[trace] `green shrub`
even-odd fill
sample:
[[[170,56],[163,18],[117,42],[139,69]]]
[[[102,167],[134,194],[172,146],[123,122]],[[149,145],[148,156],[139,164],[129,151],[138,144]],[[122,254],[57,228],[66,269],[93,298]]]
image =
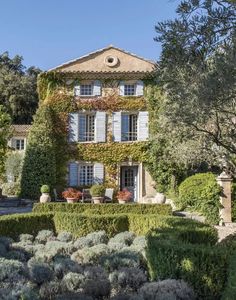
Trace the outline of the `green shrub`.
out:
[[[221,206],[220,203],[219,198],[221,191],[221,189],[216,180],[214,174],[210,173],[200,173],[202,174],[197,174],[187,178],[180,184],[179,189],[179,196],[177,201],[177,205],[183,209],[189,207],[205,216],[207,221],[212,224],[218,224],[220,219],[219,216],[219,210]]]
[[[235,222],[236,220],[236,182],[233,182],[231,187],[232,197],[232,221]]]
[[[234,252],[234,254],[230,259],[230,260],[227,277],[227,282],[226,287],[223,294],[222,299],[223,300],[227,300],[236,299],[236,255]]]
[[[40,230],[47,229],[55,230],[53,218],[53,214],[39,214],[41,213],[35,214],[30,213],[28,214],[18,214],[3,216],[0,217],[0,235],[7,236],[14,238],[18,237],[20,234],[25,233],[29,234],[36,235]]]
[[[90,189],[90,193],[92,197],[103,197],[105,193],[105,187],[102,185],[97,184],[93,185]]]
[[[67,231],[72,233],[74,237],[79,237],[84,236],[91,232],[105,229],[109,237],[117,233],[128,230],[128,220],[126,216],[118,215],[96,215],[90,216],[82,215],[75,213],[72,214],[68,213],[56,213],[54,217],[55,227],[57,232],[63,231]]]
[[[68,203],[36,203],[33,208],[33,212],[42,213],[56,212],[77,213],[82,213],[86,211],[86,213],[99,214],[116,214],[127,213],[140,214],[147,215],[145,214],[166,215],[172,215],[172,210],[170,205],[162,204],[127,204],[123,205],[117,204],[106,204],[102,205],[92,204],[87,204],[77,203],[68,205]]]
[[[34,199],[38,199],[40,195],[40,188],[43,184],[48,183],[52,187],[54,187],[56,182],[56,168],[55,137],[54,130],[53,113],[50,107],[42,105],[37,111],[34,120],[33,124],[30,130],[27,147],[23,164],[21,183],[21,196],[24,198]]]
[[[213,247],[209,245],[199,244],[196,243],[197,239],[202,236],[200,242],[205,243],[207,242],[206,235],[211,233],[206,233],[204,229],[199,228],[197,233],[195,233],[186,226],[185,230],[180,227],[167,228],[153,231],[147,235],[147,249],[146,253],[148,261],[149,272],[152,280],[161,280],[170,278],[177,279],[183,279],[192,286],[197,294],[199,299],[220,299],[226,280],[229,255],[225,249],[218,247]]]
[[[42,194],[43,193],[49,193],[50,191],[50,187],[47,185],[42,185],[40,190]]]

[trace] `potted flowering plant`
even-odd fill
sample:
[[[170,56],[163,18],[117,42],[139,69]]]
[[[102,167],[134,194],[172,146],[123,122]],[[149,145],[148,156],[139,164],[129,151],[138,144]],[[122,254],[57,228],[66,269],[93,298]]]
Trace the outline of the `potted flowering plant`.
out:
[[[118,202],[121,204],[124,204],[128,202],[132,199],[132,194],[128,189],[124,188],[123,190],[118,192],[117,195]]]
[[[103,185],[99,184],[97,184],[93,185],[90,189],[90,193],[92,197],[94,204],[99,204],[103,202],[104,198],[105,191],[105,187]]]
[[[78,201],[82,195],[82,193],[74,188],[69,188],[63,192],[62,193],[63,198],[65,198],[66,199],[68,203],[74,203]]]

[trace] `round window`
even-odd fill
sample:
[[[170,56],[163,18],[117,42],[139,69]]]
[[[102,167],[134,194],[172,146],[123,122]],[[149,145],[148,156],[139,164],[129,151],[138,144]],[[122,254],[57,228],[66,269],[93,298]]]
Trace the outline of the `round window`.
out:
[[[117,65],[119,61],[117,57],[115,56],[110,55],[110,56],[105,57],[105,61],[104,61],[107,66],[112,67],[116,66]]]

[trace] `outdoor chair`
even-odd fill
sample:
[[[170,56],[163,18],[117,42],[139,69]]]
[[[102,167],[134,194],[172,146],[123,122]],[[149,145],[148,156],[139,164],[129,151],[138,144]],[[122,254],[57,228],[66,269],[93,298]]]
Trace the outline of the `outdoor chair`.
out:
[[[82,201],[80,202],[85,203],[92,203],[92,197],[90,193],[89,189],[83,189],[82,192]]]
[[[59,198],[58,195],[56,188],[54,188],[53,191],[54,197],[54,201],[57,202],[65,202],[66,200],[62,198]]]
[[[105,190],[104,203],[111,203],[113,199],[114,189],[112,188],[108,188]]]

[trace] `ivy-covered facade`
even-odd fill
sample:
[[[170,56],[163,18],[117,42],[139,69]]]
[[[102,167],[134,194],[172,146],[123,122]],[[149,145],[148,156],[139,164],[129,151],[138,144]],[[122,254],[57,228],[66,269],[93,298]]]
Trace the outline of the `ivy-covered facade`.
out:
[[[74,186],[82,188],[90,186],[94,183],[103,183],[108,187],[113,187],[119,189],[127,188],[133,193],[133,201],[142,202],[144,198],[155,195],[154,183],[146,167],[149,161],[148,151],[149,147],[149,118],[151,114],[147,99],[148,91],[155,69],[155,63],[115,47],[110,46],[72,61],[41,74],[38,80],[38,89],[40,97],[40,105],[48,105],[53,109],[55,122],[56,176],[58,185],[63,185]]]

